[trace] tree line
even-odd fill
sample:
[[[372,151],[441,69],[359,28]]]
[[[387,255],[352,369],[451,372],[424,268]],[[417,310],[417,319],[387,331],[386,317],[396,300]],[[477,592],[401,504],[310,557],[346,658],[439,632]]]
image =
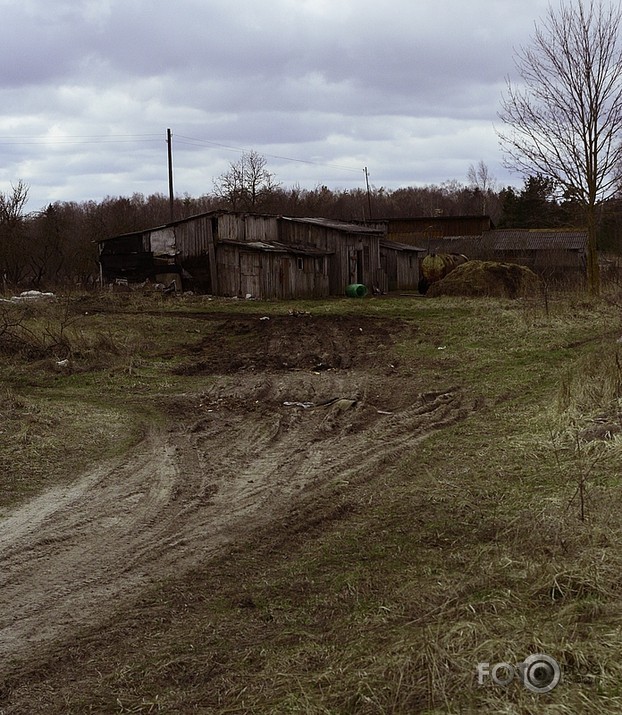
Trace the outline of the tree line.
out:
[[[558,9],[551,6],[536,27],[531,43],[513,53],[520,84],[508,83],[499,114],[503,127],[498,133],[507,166],[525,177],[522,189],[508,187],[498,190],[484,162],[469,167],[467,185],[454,181],[422,187],[335,190],[321,185],[312,190],[282,187],[267,167],[265,158],[253,151],[244,155],[214,182],[213,192],[198,198],[187,196],[174,200],[174,218],[179,219],[199,212],[222,208],[237,210],[359,221],[398,217],[488,214],[498,227],[586,227],[588,234],[587,271],[589,290],[599,293],[598,249],[618,251],[622,206],[622,6],[609,0],[561,0]],[[34,214],[23,215],[29,189],[20,180],[10,193],[0,194],[0,276],[4,287],[30,284],[35,287],[68,283],[91,284],[97,276],[97,240],[165,223],[171,219],[169,201],[162,195],[108,198],[98,203],[55,203]]]
[[[522,188],[505,187],[498,190],[490,179],[478,186],[474,173],[483,169],[481,164],[469,171],[471,181],[465,184],[452,180],[436,185],[403,187],[398,189],[375,188],[331,189],[324,185],[311,189],[296,187],[285,188],[276,182],[274,175],[265,176],[249,191],[243,181],[235,185],[235,195],[230,195],[221,179],[214,181],[214,191],[197,198],[186,195],[174,198],[174,220],[208,211],[221,209],[303,217],[319,217],[356,222],[404,217],[489,215],[498,228],[537,228],[578,227],[581,219],[580,207],[569,197],[559,200],[554,182],[542,176],[527,177]],[[145,195],[136,193],[128,197],[108,197],[98,202],[55,202],[34,213],[24,212],[29,189],[21,180],[9,192],[0,192],[0,274],[4,292],[29,288],[42,290],[63,287],[87,287],[97,284],[99,271],[97,242],[110,237],[166,224],[171,220],[169,197],[162,194]],[[601,241],[603,248],[615,251],[622,226],[622,203],[615,198],[604,204],[601,219]]]

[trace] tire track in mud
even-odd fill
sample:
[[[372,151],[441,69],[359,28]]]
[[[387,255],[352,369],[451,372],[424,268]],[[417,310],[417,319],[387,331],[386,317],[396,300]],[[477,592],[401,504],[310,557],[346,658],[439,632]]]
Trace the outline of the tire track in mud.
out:
[[[264,402],[260,410],[246,410],[244,403],[256,404],[257,391],[239,385],[220,391],[216,410],[192,424],[176,424],[169,432],[153,431],[126,456],[100,465],[67,487],[49,490],[0,520],[0,678],[18,661],[26,661],[47,646],[66,640],[81,627],[95,625],[136,598],[141,590],[158,579],[177,575],[208,560],[210,555],[275,519],[292,506],[300,489],[318,488],[333,478],[345,479],[386,465],[431,432],[468,417],[475,409],[458,390],[416,395],[408,408],[382,415],[362,397],[308,408],[284,406],[281,399]],[[343,391],[349,381],[331,385]]]

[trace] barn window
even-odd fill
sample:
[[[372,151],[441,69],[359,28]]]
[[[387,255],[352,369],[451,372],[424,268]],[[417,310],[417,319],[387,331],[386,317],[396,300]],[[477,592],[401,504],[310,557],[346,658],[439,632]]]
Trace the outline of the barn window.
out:
[[[304,270],[304,258],[302,257],[297,257],[297,266],[299,270]]]

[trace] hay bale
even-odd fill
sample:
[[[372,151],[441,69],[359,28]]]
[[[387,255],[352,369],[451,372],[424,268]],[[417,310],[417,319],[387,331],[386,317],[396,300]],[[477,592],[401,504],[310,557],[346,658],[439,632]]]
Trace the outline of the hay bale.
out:
[[[457,267],[444,278],[430,287],[428,291],[428,296],[439,296],[494,297],[517,298],[536,291],[539,283],[538,276],[528,268],[517,264],[472,260]]]

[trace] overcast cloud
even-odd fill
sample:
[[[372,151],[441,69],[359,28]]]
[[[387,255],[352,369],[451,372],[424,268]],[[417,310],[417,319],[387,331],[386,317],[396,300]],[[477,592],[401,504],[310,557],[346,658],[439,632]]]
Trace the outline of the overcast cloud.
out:
[[[368,166],[372,186],[391,188],[456,180],[465,183],[469,165],[484,160],[500,185],[521,182],[505,172],[494,127],[506,76],[513,74],[513,49],[528,43],[536,20],[546,12],[548,0],[291,0],[109,0],[0,0],[3,29],[0,50],[0,190],[6,191],[20,179],[30,186],[29,210],[37,210],[54,201],[98,201],[107,196],[167,193],[166,128],[173,130],[175,193],[196,196],[211,192],[214,179],[251,148],[267,157],[269,169],[284,186],[347,188],[364,187],[363,167]]]

